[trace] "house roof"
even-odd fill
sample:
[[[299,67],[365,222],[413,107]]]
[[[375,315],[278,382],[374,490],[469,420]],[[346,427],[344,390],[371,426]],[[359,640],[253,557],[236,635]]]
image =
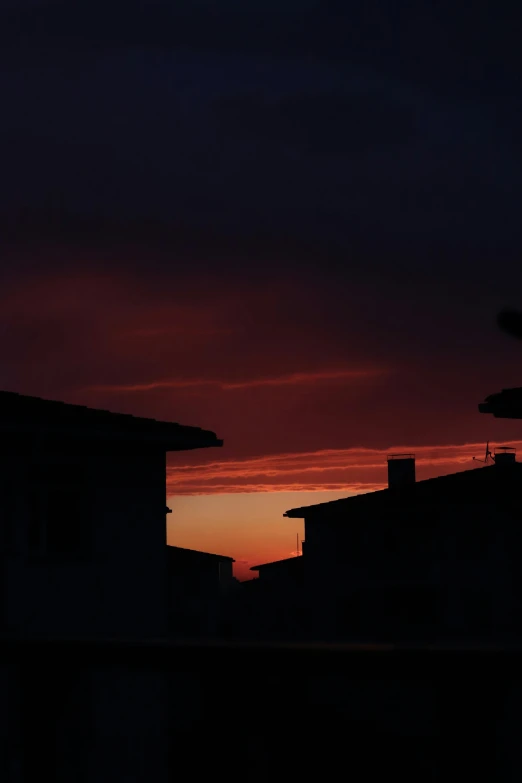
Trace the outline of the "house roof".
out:
[[[275,568],[283,566],[295,567],[296,563],[299,562],[302,564],[301,556],[293,556],[293,557],[254,566],[249,569],[252,571],[256,571],[267,568]]]
[[[500,392],[488,396],[485,401],[478,406],[480,413],[492,414],[495,418],[503,418],[518,419],[522,418],[522,387],[515,387],[517,388],[505,389]]]
[[[87,437],[91,439],[107,439],[147,443],[159,446],[167,451],[173,451],[218,446],[222,446],[223,441],[218,439],[214,432],[204,430],[200,428],[119,413],[9,392],[0,391],[0,432],[28,433],[36,431],[40,434],[75,436]]]
[[[522,476],[522,463],[514,462],[507,464],[495,464],[420,481],[405,486],[385,489],[318,504],[287,510],[283,516],[296,518],[333,517],[346,512],[386,507],[394,504],[433,503],[473,499],[478,502],[498,497],[499,492],[506,496],[512,490],[519,495]]]
[[[172,557],[184,558],[187,559],[214,560],[222,562],[235,562],[234,558],[227,556],[195,550],[169,545],[167,545],[167,550]]]

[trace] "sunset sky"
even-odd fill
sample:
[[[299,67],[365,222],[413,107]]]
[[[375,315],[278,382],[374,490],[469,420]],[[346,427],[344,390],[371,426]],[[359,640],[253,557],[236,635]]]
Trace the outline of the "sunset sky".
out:
[[[289,508],[385,486],[387,452],[415,451],[418,479],[469,468],[486,444],[522,443],[522,424],[479,415],[477,405],[487,394],[522,384],[522,346],[496,330],[495,315],[501,307],[522,305],[522,113],[520,109],[520,9],[473,4],[473,19],[455,2],[427,3],[249,1],[146,3],[88,0],[71,3],[16,0],[0,10],[1,183],[0,188],[0,388],[205,427],[224,439],[224,448],[171,456],[168,471],[168,543],[233,555],[241,579],[255,563],[291,556],[303,527],[281,515]]]

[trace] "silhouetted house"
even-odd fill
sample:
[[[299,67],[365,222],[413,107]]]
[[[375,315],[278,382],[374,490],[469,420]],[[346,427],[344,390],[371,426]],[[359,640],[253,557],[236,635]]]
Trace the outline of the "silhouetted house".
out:
[[[124,637],[138,639],[166,637],[168,626],[168,580],[166,545],[166,453],[223,445],[212,431],[0,391],[0,586],[0,624],[3,635],[94,638]],[[66,683],[29,678],[34,661],[29,660],[14,673],[1,671],[3,687],[0,699],[8,703],[11,756],[6,763],[12,767],[22,760],[24,782],[43,779],[97,781],[124,779],[166,781],[167,769],[166,689],[161,674],[93,666],[70,676]],[[19,755],[24,745],[33,749]]]
[[[234,594],[229,617],[229,635],[254,639],[284,639],[293,634],[301,627],[303,608],[303,557],[299,556],[254,566],[249,570],[260,573],[258,578],[244,582]]]
[[[416,483],[414,455],[396,455],[388,460],[389,486],[383,490],[287,511],[285,516],[304,519],[306,548],[303,560],[305,590],[312,637],[415,641],[432,638],[502,638],[520,633],[522,612],[522,574],[519,563],[522,552],[522,465],[516,462],[513,451],[501,450],[495,464]]]
[[[180,637],[211,636],[219,634],[221,610],[228,595],[235,585],[233,574],[233,558],[221,555],[172,546],[167,546],[169,592],[169,634]]]
[[[254,566],[250,568],[251,571],[258,572],[260,584],[264,586],[269,585],[275,588],[284,590],[298,587],[302,584],[303,572],[303,561],[301,556],[295,556],[290,558]]]
[[[222,445],[214,434],[200,429],[0,391],[1,477],[0,503],[3,541],[2,571],[5,590],[0,608],[3,630],[28,634],[164,636],[167,625],[166,583],[166,453]]]

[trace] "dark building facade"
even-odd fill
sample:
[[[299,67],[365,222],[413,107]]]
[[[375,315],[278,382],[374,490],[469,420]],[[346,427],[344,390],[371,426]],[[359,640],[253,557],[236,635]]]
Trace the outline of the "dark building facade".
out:
[[[196,428],[2,392],[0,396],[0,431],[3,443],[0,449],[0,521],[2,538],[1,563],[3,590],[0,605],[0,620],[4,633],[160,637],[167,631],[166,492],[166,452],[222,445],[213,433]]]
[[[250,570],[258,573],[258,578],[263,585],[270,585],[278,589],[286,589],[301,585],[303,577],[303,562],[300,556],[293,557],[254,566]]]
[[[233,558],[221,555],[172,546],[167,546],[169,606],[169,636],[178,638],[213,637],[220,634],[223,615],[226,610],[227,601],[236,584],[233,575]]]
[[[387,641],[494,640],[516,637],[521,633],[522,583],[518,562],[522,548],[522,499],[520,491],[522,465],[516,462],[513,452],[503,451],[495,464],[416,483],[409,469],[410,480],[401,482],[380,491],[287,511],[286,516],[305,519],[306,552],[303,556],[304,588],[308,610],[308,634],[317,638]]]
[[[169,616],[166,529],[166,452],[221,446],[214,432],[0,391],[0,633],[3,637],[142,640],[166,638]],[[20,662],[14,670],[0,666],[2,717],[0,721],[0,758],[6,779],[101,782],[115,778],[166,781],[168,773],[167,697],[163,675],[153,671],[140,673],[88,664],[48,683],[32,676],[33,661]]]

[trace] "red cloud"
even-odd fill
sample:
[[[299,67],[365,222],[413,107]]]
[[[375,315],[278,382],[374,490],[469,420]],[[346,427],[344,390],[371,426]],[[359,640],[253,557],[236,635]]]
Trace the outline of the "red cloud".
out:
[[[269,455],[240,459],[213,460],[196,464],[172,465],[168,467],[167,476],[168,492],[172,494],[202,494],[292,491],[312,491],[323,490],[352,493],[374,491],[387,486],[386,458],[389,453],[415,452],[418,479],[469,469],[479,465],[471,458],[483,454],[484,446],[481,442],[451,445],[411,446],[398,445],[385,450],[356,448]],[[503,443],[522,450],[522,441],[511,441]]]
[[[487,421],[477,413],[477,403],[501,382],[493,382],[491,364],[477,361],[459,349],[457,358],[440,339],[426,343],[433,322],[428,303],[410,303],[417,315],[413,322],[402,313],[398,333],[393,296],[379,299],[379,326],[369,317],[368,298],[356,283],[342,293],[306,280],[220,283],[199,278],[174,280],[90,271],[80,265],[74,275],[27,276],[6,284],[0,293],[0,329],[9,337],[2,344],[3,388],[119,411],[200,426],[215,431],[226,443],[220,454],[173,457],[168,473],[171,489],[185,494],[325,489],[336,491],[365,491],[386,485],[386,452],[407,449],[417,452],[419,477],[471,467],[471,455],[484,453],[478,438],[511,438],[516,424]]]

